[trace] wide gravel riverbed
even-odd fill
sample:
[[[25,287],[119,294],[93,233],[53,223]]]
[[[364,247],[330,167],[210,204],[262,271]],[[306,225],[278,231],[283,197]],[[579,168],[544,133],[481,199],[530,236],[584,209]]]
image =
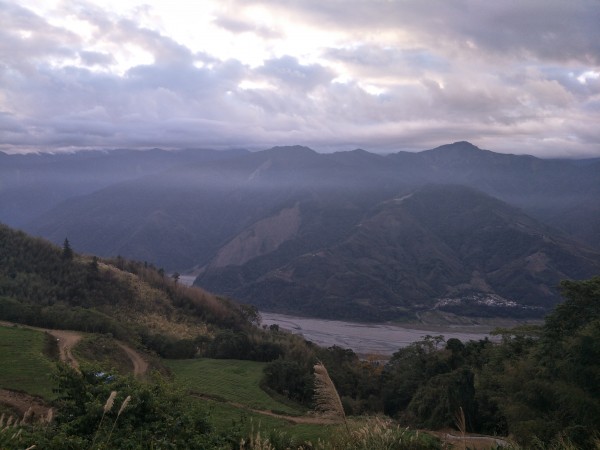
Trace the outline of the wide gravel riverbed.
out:
[[[306,339],[322,346],[329,347],[335,345],[350,349],[359,354],[375,354],[389,356],[399,349],[423,338],[428,334],[432,336],[443,335],[446,339],[457,338],[464,342],[471,340],[479,340],[490,336],[482,332],[465,332],[464,325],[460,331],[454,330],[450,327],[438,327],[426,330],[413,328],[390,324],[369,324],[301,317],[267,312],[260,312],[263,325],[277,324],[283,329],[302,335]],[[195,275],[180,275],[180,282],[186,285],[192,285]]]
[[[443,335],[446,339],[457,338],[464,342],[471,340],[478,340],[490,335],[480,332],[472,333],[452,330],[452,328],[441,328],[433,330],[421,330],[390,324],[369,324],[301,317],[265,312],[261,312],[262,324],[268,326],[276,323],[283,329],[302,335],[306,339],[322,346],[328,347],[335,345],[350,349],[359,354],[371,354],[390,355],[399,349],[421,339],[427,335]]]

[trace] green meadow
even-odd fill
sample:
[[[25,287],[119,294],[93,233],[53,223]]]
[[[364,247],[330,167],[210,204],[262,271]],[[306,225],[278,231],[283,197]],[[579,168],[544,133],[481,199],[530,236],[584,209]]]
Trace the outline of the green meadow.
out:
[[[205,407],[211,424],[218,430],[226,430],[237,427],[242,434],[260,431],[262,436],[268,436],[273,433],[283,433],[300,441],[310,441],[314,442],[318,439],[324,439],[331,434],[332,425],[295,424],[288,420],[251,411],[251,409],[275,412],[280,415],[299,416],[306,412],[300,407],[296,407],[277,401],[259,387],[265,363],[249,361],[233,360],[199,359],[195,360],[163,360],[173,373],[175,385],[192,394],[196,394],[195,400],[202,403]]]
[[[54,382],[52,375],[55,365],[55,361],[51,360],[45,353],[48,337],[45,333],[25,328],[0,326],[0,375],[0,387],[14,390],[23,391],[33,395],[37,395],[48,399],[52,397],[52,390]]]
[[[260,381],[263,375],[263,370],[265,363],[251,361],[231,360],[220,360],[203,358],[194,360],[165,360],[164,363],[173,371],[175,384],[191,393],[198,394],[233,403],[241,404],[248,408],[262,410],[268,410],[290,415],[301,415],[303,411],[299,408],[295,408],[275,400],[260,388]]]

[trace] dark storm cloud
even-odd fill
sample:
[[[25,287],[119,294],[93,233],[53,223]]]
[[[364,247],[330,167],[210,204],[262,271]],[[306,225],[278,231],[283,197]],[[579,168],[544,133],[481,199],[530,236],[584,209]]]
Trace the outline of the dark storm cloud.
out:
[[[470,43],[487,50],[523,56],[533,55],[543,59],[554,59],[563,61],[584,60],[596,64],[600,64],[600,4],[595,0],[510,0],[499,2],[472,0],[433,0],[409,2],[398,0],[352,0],[342,1],[301,0],[295,1],[259,0],[249,2],[263,5],[267,4],[276,9],[292,10],[297,17],[324,27],[347,29],[369,33],[374,29],[407,30],[442,46],[448,43]]]
[[[473,38],[477,44],[487,49],[526,56],[533,55],[543,60],[572,61],[586,61],[593,64],[600,64],[600,6],[596,0],[583,0],[567,1],[553,0],[545,1],[536,1],[486,2],[484,7],[474,11],[474,16],[481,20],[471,21],[463,19],[458,21],[462,34]]]

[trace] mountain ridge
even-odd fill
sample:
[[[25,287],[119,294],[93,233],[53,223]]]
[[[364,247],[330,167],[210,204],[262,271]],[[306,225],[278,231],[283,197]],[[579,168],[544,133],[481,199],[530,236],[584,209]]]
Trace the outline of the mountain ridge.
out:
[[[407,210],[391,214],[393,204],[403,197],[410,205],[410,195],[429,185],[460,186],[477,191],[522,210],[531,219],[550,227],[549,236],[566,240],[552,244],[571,259],[585,261],[584,253],[593,260],[600,246],[600,175],[594,163],[578,164],[567,161],[545,160],[529,156],[502,154],[480,149],[465,140],[421,152],[378,155],[361,150],[323,154],[302,146],[275,147],[260,152],[241,152],[168,166],[162,171],[135,176],[87,194],[69,198],[23,227],[32,234],[44,236],[58,243],[68,236],[75,249],[104,256],[120,255],[154,263],[171,271],[196,271],[208,280],[208,272],[219,271],[224,281],[209,286],[227,288],[221,291],[264,306],[280,286],[298,298],[338,298],[344,284],[358,284],[332,278],[323,293],[303,282],[290,289],[290,270],[282,270],[279,277],[270,276],[271,285],[267,288],[263,276],[276,268],[298,261],[296,269],[305,271],[316,279],[323,279],[302,260],[303,255],[325,254],[353,237],[358,240],[357,225],[391,200],[380,217],[406,227],[412,219],[414,227],[409,229],[426,237],[428,248],[456,279],[450,285],[491,285],[481,269],[465,275],[453,252],[460,253],[460,247],[449,247],[441,230],[430,228],[453,215],[453,211],[412,217]],[[351,274],[365,286],[371,286],[375,297],[392,298],[395,294],[379,280],[350,269],[353,253],[347,250],[323,266],[323,272],[338,270]],[[452,295],[436,285],[436,281],[403,266],[410,289],[422,292],[410,302],[418,304],[426,293],[429,307],[434,299]],[[535,256],[515,254],[514,267],[525,273],[527,267],[546,267],[546,253]],[[534,291],[518,294],[527,297],[538,291],[551,304],[555,296],[546,279],[540,292],[528,279],[506,269],[516,279]],[[467,247],[481,237],[474,227],[471,233],[462,235]],[[387,252],[385,240],[375,238],[371,243],[382,256]],[[510,248],[514,227],[499,234]],[[406,248],[418,264],[426,264],[417,257],[411,241],[406,241]],[[445,201],[429,202],[430,211],[442,210]],[[358,301],[357,308],[372,309],[366,297]],[[571,275],[557,266],[549,269],[554,274]],[[246,284],[246,294],[230,287]],[[406,314],[413,314],[415,307],[404,305]],[[478,218],[469,215],[469,223],[476,225]],[[386,233],[386,228],[376,228],[373,233]],[[502,253],[502,246],[495,246],[492,251]],[[505,283],[515,286],[505,273]],[[464,205],[454,201],[456,211]],[[488,241],[494,241],[493,233],[489,233]],[[261,294],[258,284],[269,294]],[[468,190],[459,195],[465,200]],[[530,256],[529,264],[523,258]]]

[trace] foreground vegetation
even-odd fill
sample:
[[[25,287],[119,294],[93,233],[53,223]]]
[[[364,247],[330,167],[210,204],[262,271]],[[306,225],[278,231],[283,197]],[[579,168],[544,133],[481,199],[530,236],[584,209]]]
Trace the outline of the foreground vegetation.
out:
[[[409,429],[450,429],[510,437],[526,448],[599,448],[600,413],[600,276],[586,281],[565,281],[562,285],[563,302],[546,319],[543,325],[498,330],[502,342],[481,341],[464,343],[458,340],[432,336],[397,351],[387,362],[360,359],[353,351],[336,347],[322,349],[276,327],[258,328],[256,311],[193,288],[185,288],[159,270],[147,264],[116,259],[104,260],[72,254],[66,240],[62,249],[0,225],[0,320],[89,332],[72,351],[83,364],[80,373],[62,365],[51,379],[55,346],[42,332],[0,326],[0,387],[27,391],[52,401],[56,415],[51,420],[27,417],[8,427],[5,420],[0,426],[0,449],[37,447],[42,448],[306,448],[436,448],[440,443]],[[326,366],[339,396],[341,415],[352,417],[348,428],[322,424],[292,425],[288,422],[314,408],[314,366],[319,360]],[[154,374],[144,382],[130,378],[131,364],[115,337],[154,355]],[[386,419],[363,419],[386,414]],[[111,397],[115,407],[106,406]]]
[[[149,382],[141,383],[129,377],[107,374],[96,369],[84,369],[81,374],[61,365],[57,375],[57,414],[51,424],[19,425],[19,439],[3,434],[2,449],[23,448],[35,444],[43,448],[240,448],[256,449],[312,448],[329,449],[356,448],[440,448],[440,441],[406,429],[458,428],[457,434],[468,431],[510,436],[525,448],[550,449],[599,448],[600,402],[597,379],[600,357],[600,277],[587,281],[562,283],[566,301],[549,316],[543,326],[500,330],[502,342],[496,345],[487,340],[467,343],[430,337],[398,351],[383,368],[368,363],[356,364],[355,355],[349,350],[305,347],[305,352],[326,358],[347,413],[353,408],[374,412],[379,408],[397,420],[356,418],[349,421],[350,428],[313,426],[302,429],[283,425],[280,418],[261,416],[251,410],[257,407],[299,413],[301,409],[282,404],[261,392],[258,385],[273,377],[273,367],[302,369],[284,356],[270,363],[223,360],[168,361],[173,382],[157,374]],[[105,403],[116,390],[115,409],[107,410]],[[373,376],[370,387],[357,388],[356,383]],[[247,390],[243,395],[234,390],[237,383]],[[294,397],[295,389],[287,389],[287,397]],[[128,396],[127,406],[118,413]],[[281,335],[281,331],[274,329],[270,333]],[[261,367],[265,377],[259,380]],[[456,420],[459,411],[463,421]]]
[[[552,312],[541,326],[526,326],[496,331],[502,337],[499,345],[487,340],[464,343],[458,340],[430,336],[396,352],[384,367],[361,362],[351,351],[336,348],[315,350],[316,354],[326,363],[348,413],[361,414],[382,412],[407,426],[429,429],[455,428],[457,411],[463,411],[466,431],[511,437],[525,447],[562,445],[565,441],[579,448],[597,448],[600,426],[600,276],[586,281],[564,281],[561,289],[566,300]],[[277,384],[281,379],[298,380],[287,391],[292,398],[305,380],[302,376],[304,369],[293,360],[277,360],[265,368],[266,379],[283,392]]]
[[[165,449],[170,448],[187,449],[270,449],[299,448],[309,449],[384,448],[371,446],[375,439],[387,439],[396,444],[390,448],[409,449],[439,448],[438,441],[434,438],[405,430],[384,420],[376,423],[386,432],[381,434],[371,427],[361,426],[356,421],[348,432],[338,427],[319,427],[327,433],[319,433],[316,427],[288,433],[274,421],[233,420],[228,427],[220,429],[212,426],[213,411],[204,404],[187,399],[186,394],[157,375],[150,383],[141,383],[129,377],[114,376],[93,370],[83,370],[79,373],[68,367],[60,365],[56,376],[57,382],[56,415],[42,418],[27,416],[16,421],[11,417],[9,422],[2,416],[0,426],[0,447],[7,450],[28,448],[33,445],[46,449],[107,449],[111,448],[130,449]],[[364,442],[362,446],[348,447],[349,443],[358,444],[354,436],[361,436]],[[302,437],[302,431],[309,433]]]

